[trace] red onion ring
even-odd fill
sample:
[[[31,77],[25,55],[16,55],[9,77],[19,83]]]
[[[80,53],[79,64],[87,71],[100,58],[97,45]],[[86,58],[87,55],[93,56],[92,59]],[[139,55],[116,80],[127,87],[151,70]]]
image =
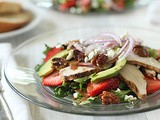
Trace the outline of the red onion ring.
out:
[[[82,52],[84,52],[83,48],[77,43],[73,44],[73,46],[78,50]]]
[[[125,44],[123,46],[117,53],[113,58],[106,62],[109,63],[113,63],[118,57],[119,56],[120,56],[123,51],[127,48],[129,44],[129,40],[126,40]]]
[[[103,33],[97,36],[104,36],[112,38],[121,46],[122,46],[122,43],[120,37],[114,34],[110,33]]]
[[[84,42],[83,44],[86,45],[88,45],[96,43],[101,43],[110,42],[114,42],[114,41],[120,45],[121,46],[122,46],[122,42],[119,36],[116,35],[111,33],[102,33],[96,36],[97,37],[92,37]]]
[[[129,42],[128,48],[125,52],[120,59],[121,60],[126,58],[133,49],[134,45],[134,41],[135,41],[133,37],[130,35],[128,35],[128,39],[130,43]]]
[[[101,43],[111,43],[109,42],[113,43],[116,43],[115,40],[110,40],[112,39],[106,40],[95,39],[97,40],[88,42],[86,43],[88,44]]]

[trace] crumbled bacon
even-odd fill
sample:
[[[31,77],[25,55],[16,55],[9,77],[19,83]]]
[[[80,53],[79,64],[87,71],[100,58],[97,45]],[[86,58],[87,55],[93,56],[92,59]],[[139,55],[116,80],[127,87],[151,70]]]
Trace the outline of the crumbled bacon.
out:
[[[112,104],[116,104],[120,103],[120,101],[119,97],[115,95],[111,92],[105,91],[104,90],[102,94],[100,94],[100,96],[102,103],[103,104],[107,105]]]

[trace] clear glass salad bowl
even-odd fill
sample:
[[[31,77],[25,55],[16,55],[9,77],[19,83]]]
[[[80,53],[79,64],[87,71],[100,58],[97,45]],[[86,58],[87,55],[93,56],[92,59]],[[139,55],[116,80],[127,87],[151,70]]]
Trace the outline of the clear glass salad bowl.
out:
[[[152,30],[143,28],[132,27],[118,26],[108,26],[102,25],[104,26],[96,26],[84,27],[61,30],[56,30],[33,38],[26,41],[17,47],[10,55],[8,59],[5,64],[4,70],[4,74],[7,81],[10,87],[18,94],[24,98],[38,105],[52,110],[70,113],[74,114],[91,115],[111,115],[126,114],[137,113],[152,110],[160,107],[160,91],[148,96],[146,100],[142,101],[143,100],[138,100],[132,103],[125,103],[108,105],[90,104],[82,106],[76,106],[72,104],[72,99],[69,97],[63,98],[59,98],[55,97],[50,87],[43,87],[41,84],[41,80],[36,74],[34,69],[37,64],[41,63],[42,59],[44,58],[43,51],[45,47],[45,44],[52,46],[56,45],[58,43],[63,43],[69,40],[82,39],[97,35],[99,33],[106,32],[110,32],[115,33],[119,35],[123,33],[126,30],[133,36],[143,41],[145,45],[158,49],[160,42],[160,38],[159,31]]]

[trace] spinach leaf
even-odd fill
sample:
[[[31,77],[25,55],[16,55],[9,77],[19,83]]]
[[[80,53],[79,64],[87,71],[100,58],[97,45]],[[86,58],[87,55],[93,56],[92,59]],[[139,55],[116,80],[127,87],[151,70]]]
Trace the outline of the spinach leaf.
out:
[[[118,86],[119,89],[122,90],[128,90],[129,89],[127,85],[123,82],[121,81]]]
[[[91,74],[91,75],[80,78],[74,79],[74,83],[75,82],[79,83],[79,86],[82,91],[82,89],[84,84],[86,84],[89,79],[91,79],[92,76],[96,74],[94,73],[95,74]]]
[[[99,97],[97,96],[93,97],[90,97],[86,100],[81,102],[80,105],[89,104],[97,103],[101,103],[101,101]]]
[[[156,59],[158,58],[158,51],[155,49],[150,48],[148,49],[149,55],[150,56]]]
[[[134,2],[135,4],[136,0],[125,0],[125,6],[126,8],[130,8],[134,6]]]
[[[125,96],[126,95],[132,91],[130,89],[126,90],[122,90],[118,89],[120,90],[115,90],[117,91],[113,90],[112,91],[115,95],[119,97],[121,102],[127,102],[124,100]]]
[[[40,64],[37,64],[35,67],[35,71],[38,72],[43,64],[44,63]]]
[[[46,55],[51,49],[51,47],[45,44],[46,49],[42,52]]]
[[[54,92],[55,96],[60,97],[64,97],[68,96],[68,95],[73,93],[74,91],[72,89],[71,90],[69,86],[60,86],[55,88],[54,87]]]

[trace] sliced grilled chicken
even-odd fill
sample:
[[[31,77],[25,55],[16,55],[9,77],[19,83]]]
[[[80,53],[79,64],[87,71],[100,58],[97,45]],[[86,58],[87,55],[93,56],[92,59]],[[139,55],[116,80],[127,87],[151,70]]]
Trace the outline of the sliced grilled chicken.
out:
[[[160,73],[160,62],[151,57],[141,57],[135,54],[130,54],[127,58],[127,62],[131,64],[139,65],[145,67],[145,68],[153,70],[159,73]]]
[[[91,75],[91,74],[96,72],[99,70],[92,67],[78,66],[77,69],[74,70],[69,67],[68,67],[61,69],[59,73],[60,73],[61,78],[65,81],[74,80],[72,79],[81,78],[82,77]]]
[[[125,67],[122,68],[120,72],[120,74],[122,78],[124,81],[128,86],[138,97],[138,98],[143,100],[143,98],[144,100],[147,94],[146,89],[147,84],[145,78],[144,80],[144,76],[141,72],[135,65],[127,64],[126,63]]]

